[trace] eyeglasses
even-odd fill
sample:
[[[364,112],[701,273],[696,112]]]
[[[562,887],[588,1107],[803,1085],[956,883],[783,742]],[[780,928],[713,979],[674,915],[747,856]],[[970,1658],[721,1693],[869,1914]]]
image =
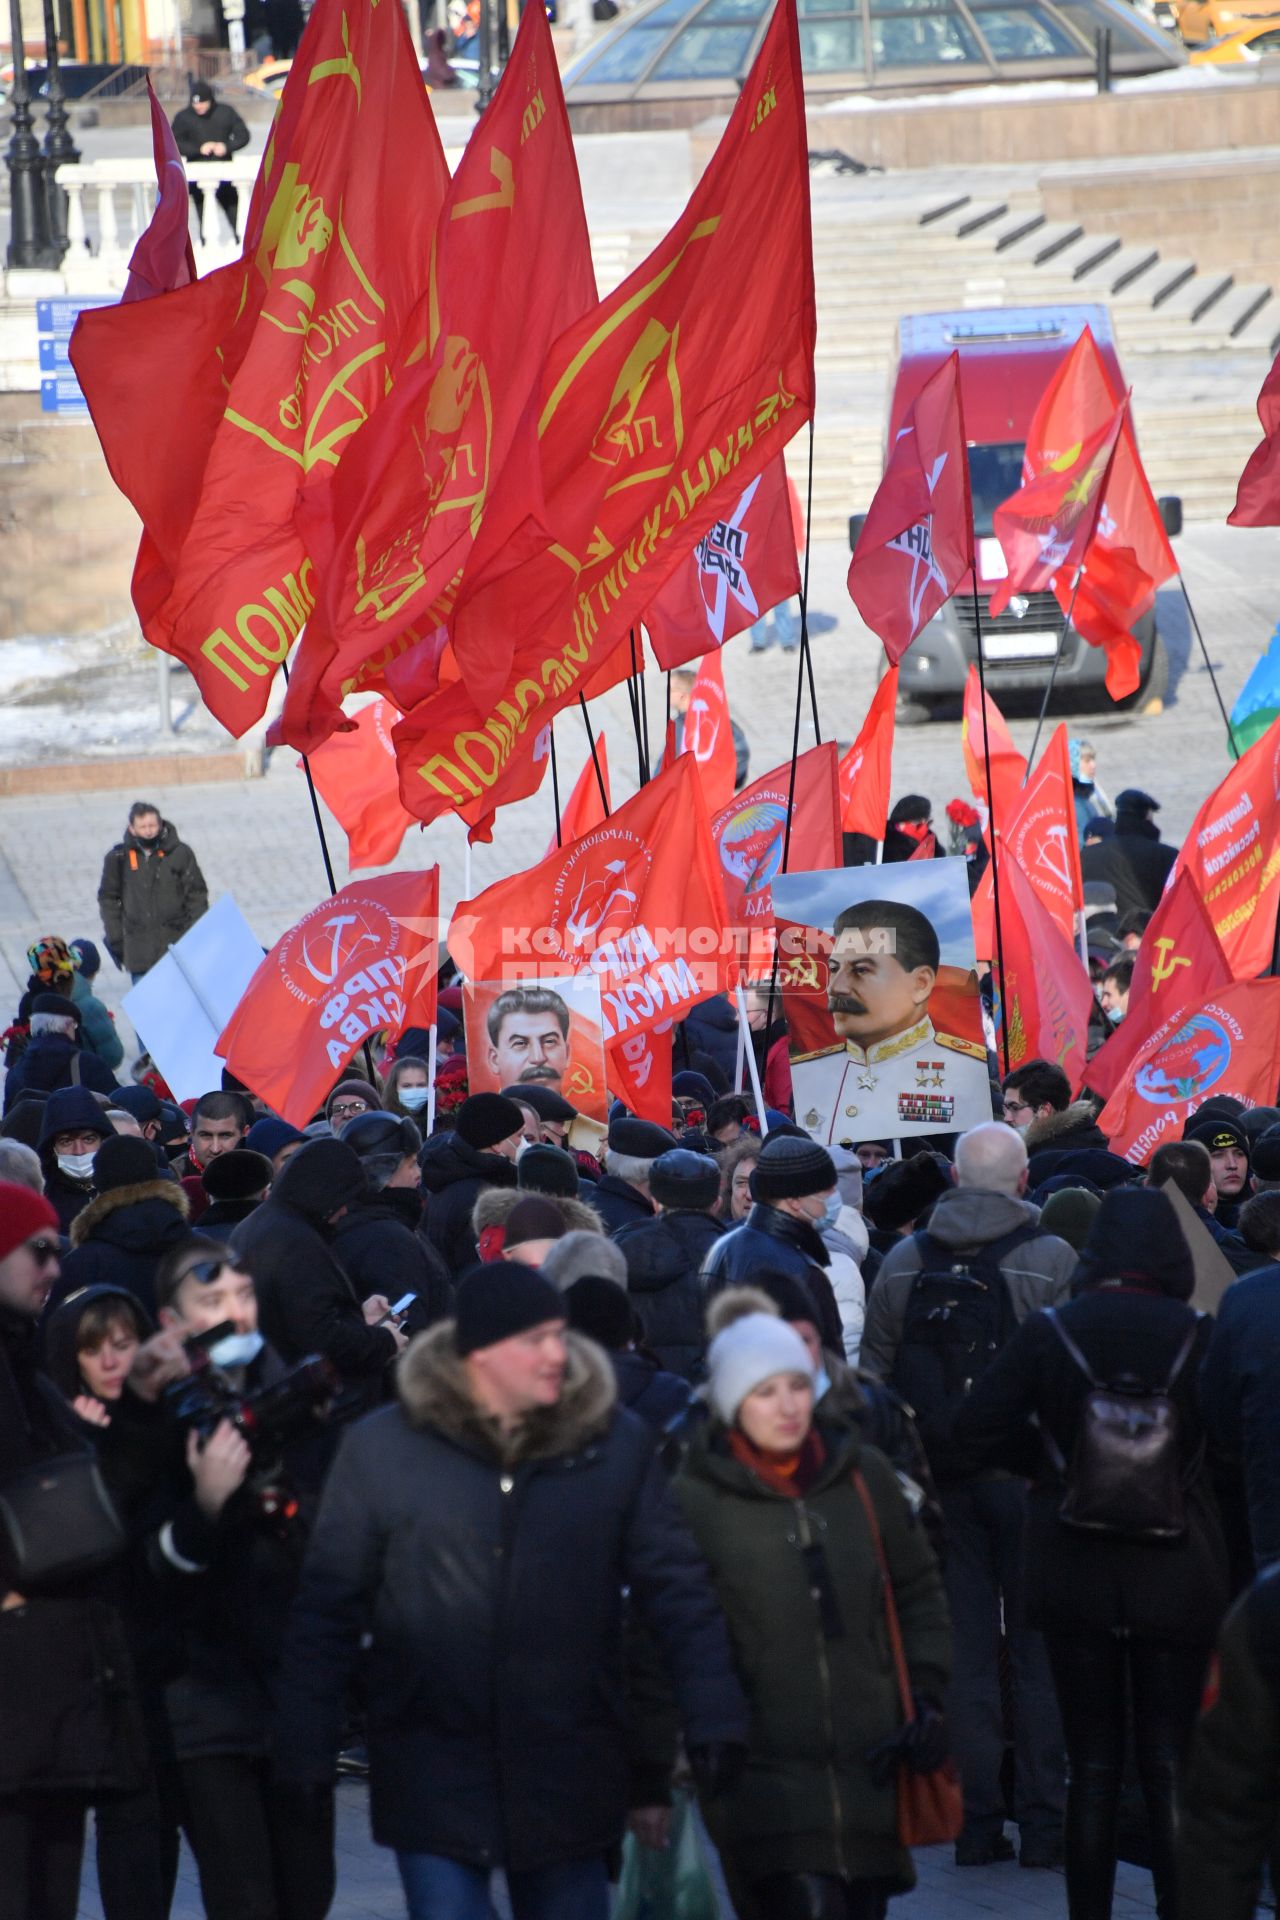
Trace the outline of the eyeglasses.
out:
[[[364,1101],[345,1101],[334,1103],[330,1110],[331,1118],[355,1116],[371,1110]]]
[[[186,1269],[182,1276],[183,1279],[193,1278],[203,1285],[211,1284],[230,1264],[224,1259],[206,1259],[195,1263]]]
[[[26,1243],[31,1253],[38,1263],[45,1264],[61,1261],[61,1249],[58,1241],[36,1238]]]

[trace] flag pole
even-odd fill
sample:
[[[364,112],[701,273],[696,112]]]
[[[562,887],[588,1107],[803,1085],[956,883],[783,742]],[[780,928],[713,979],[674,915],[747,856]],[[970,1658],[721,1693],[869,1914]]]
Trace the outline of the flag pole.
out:
[[[989,740],[989,731],[976,551],[972,555],[972,593],[977,643],[977,662],[982,712],[983,751],[988,807],[988,821],[991,840],[993,911],[1001,989],[1001,1016],[1000,1029],[1005,1075],[1010,1072],[1005,986],[997,831],[994,812],[994,797]]]
[[[598,756],[596,743],[589,718],[585,696],[580,693],[579,702],[586,730],[592,761],[596,775],[601,803],[607,818],[610,813],[609,801],[603,774]]]
[[[641,729],[640,710],[636,684],[635,636],[633,627],[630,632],[631,650],[631,671],[627,679],[627,690],[637,751],[638,780],[641,787],[648,783],[648,773]]]
[[[812,414],[809,420],[805,536],[805,549],[800,600],[801,630],[800,648],[803,666],[807,675],[816,743],[821,744],[821,732],[808,629],[809,574],[814,463],[814,422]]]
[[[797,680],[783,850],[779,871],[785,873],[788,866],[797,773],[798,748],[805,681],[805,666],[807,655],[803,609],[805,600],[802,593],[802,634],[801,655]],[[778,965],[778,949],[775,941],[766,1014],[766,1038],[773,1021],[773,1010],[777,989]],[[808,542],[806,538],[806,564],[807,568]]]
[[[637,664],[636,651],[636,636],[634,626],[630,631],[632,670],[637,687],[643,734],[643,752],[645,783],[652,777],[651,770],[647,693],[643,669]]]
[[[1190,598],[1183,573],[1179,570],[1178,579],[1191,624],[1197,639],[1227,733],[1229,743],[1234,759],[1240,759],[1240,751],[1235,739],[1234,730],[1222,697],[1219,685],[1195,611]]]
[[[759,1071],[753,1046],[745,1045],[745,1052],[762,1138],[766,1135],[768,1128],[766,1109]],[[745,1037],[748,1030],[748,1020],[743,986],[740,977],[734,989],[740,1025],[740,1035]],[[775,948],[775,975],[776,971],[776,952]]]
[[[558,767],[554,736],[554,721],[549,729],[549,748],[555,818],[556,845],[559,850],[563,845],[561,811],[558,776]]]
[[[428,1139],[434,1132],[436,1101],[437,1031],[437,1022],[433,1021],[429,1029],[427,1070],[428,1075],[427,1126]]]
[[[1024,776],[1024,786],[1029,778],[1034,762],[1040,736],[1052,695],[1066,637],[1070,629],[1079,584],[1084,572],[1083,562],[1077,568],[1066,613],[1059,634],[1050,675],[1042,702]]]

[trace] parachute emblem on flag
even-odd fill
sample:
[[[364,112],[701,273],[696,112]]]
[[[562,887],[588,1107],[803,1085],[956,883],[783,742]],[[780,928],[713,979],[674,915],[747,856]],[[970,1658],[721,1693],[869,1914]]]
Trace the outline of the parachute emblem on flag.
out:
[[[748,906],[769,887],[781,864],[787,809],[785,798],[757,799],[731,816],[720,837],[720,856],[723,869],[743,885],[744,905]]]
[[[1171,1102],[1203,1097],[1227,1073],[1232,1057],[1232,1040],[1225,1027],[1206,1012],[1200,1012],[1187,1021],[1135,1076],[1134,1087],[1142,1099],[1164,1107]]]
[[[740,497],[730,517],[715,523],[693,549],[699,570],[699,590],[707,610],[708,624],[717,644],[722,644],[730,594],[753,619],[758,616],[759,609],[746,564],[747,550],[751,537],[742,522],[759,488],[761,476],[757,476]],[[708,580],[712,586],[711,597],[707,594]]]

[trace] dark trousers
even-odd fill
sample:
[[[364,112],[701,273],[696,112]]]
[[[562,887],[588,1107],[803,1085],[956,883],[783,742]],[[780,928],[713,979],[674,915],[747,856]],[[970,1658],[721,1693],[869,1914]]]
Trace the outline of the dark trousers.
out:
[[[79,1890],[86,1821],[86,1803],[80,1796],[32,1793],[0,1798],[0,1920],[75,1920],[79,1903]]]
[[[754,1884],[751,1891],[759,1913],[771,1920],[886,1920],[888,1896],[881,1883],[869,1881],[847,1881],[834,1876],[813,1874],[789,1874],[769,1877]]]
[[[151,1781],[143,1791],[104,1798],[95,1809],[97,1879],[104,1920],[168,1920],[175,1887],[179,1855],[179,1817],[176,1780],[171,1766],[163,1772],[159,1785]]]
[[[963,1784],[966,1835],[993,1838],[1002,1831],[1006,1809],[1001,1775],[1005,1748],[1005,1724],[1001,1684],[1002,1625],[1013,1687],[1014,1811],[1023,1839],[1060,1838],[1065,1797],[1065,1769],[1062,1732],[1043,1636],[1024,1625],[1023,1537],[1027,1502],[1023,1482],[989,1477],[941,1493],[947,1548],[944,1578],[954,1637],[954,1670],[947,1704],[954,1751]]]
[[[215,189],[215,198],[227,219],[235,238],[239,240],[238,215],[238,191],[231,182],[225,181]],[[189,183],[189,193],[195,209],[198,224],[203,232],[203,213],[205,190],[194,183]]]
[[[1196,1722],[1209,1650],[1171,1646],[1107,1633],[1055,1634],[1047,1635],[1048,1651],[1062,1712],[1069,1766],[1066,1818],[1066,1880],[1070,1920],[1110,1920],[1117,1855],[1116,1834],[1126,1747],[1126,1708],[1131,1690],[1136,1768],[1147,1812],[1158,1916],[1174,1919],[1174,1828],[1177,1779]]]
[[[300,1825],[292,1809],[285,1807],[271,1781],[268,1763],[246,1756],[227,1755],[180,1761],[184,1828],[196,1861],[207,1920],[324,1920],[333,1898],[335,1882],[332,1797],[323,1818],[317,1825]]]

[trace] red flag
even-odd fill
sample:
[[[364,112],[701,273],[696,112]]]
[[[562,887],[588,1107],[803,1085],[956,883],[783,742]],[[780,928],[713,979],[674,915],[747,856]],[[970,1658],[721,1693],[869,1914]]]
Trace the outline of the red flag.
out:
[[[721,645],[785,601],[799,594],[801,585],[797,553],[804,529],[796,530],[794,491],[781,455],[751,481],[726,517],[716,521],[670,578],[643,616],[658,664],[667,672]]]
[[[1007,574],[990,598],[990,612],[994,617],[1004,611],[1014,594],[1053,590],[1060,573],[1066,576],[1068,590],[1094,533],[1128,401],[1111,410],[1101,423],[1086,428],[1075,422],[1077,437],[1061,449],[1052,461],[1024,482],[1020,490],[995,509],[992,521],[1007,563]],[[1039,407],[1027,440],[1030,448],[1033,434],[1043,436]],[[1040,407],[1056,398],[1057,388],[1052,382]]]
[[[769,965],[774,949],[772,879],[781,870],[785,845],[788,871],[813,871],[841,865],[838,765],[835,743],[825,743],[797,756],[793,799],[789,761],[740,791],[712,817],[711,830],[721,866],[726,906],[726,924],[746,932],[750,948],[748,967],[753,969]],[[791,824],[789,846],[786,839],[789,801]]]
[[[401,806],[391,732],[398,713],[381,698],[354,715],[354,723],[313,750],[309,762],[317,790],[348,836],[351,869],[385,866],[395,858],[407,830],[416,823]]]
[[[734,793],[736,774],[736,750],[733,741],[720,653],[716,652],[704,656],[690,694],[688,707],[683,717],[682,752],[692,755],[698,766],[708,807],[713,813],[725,805]]]
[[[461,573],[547,352],[560,332],[596,304],[596,287],[580,183],[546,10],[528,6],[479,138],[468,142],[445,199],[421,302],[390,358],[393,392],[352,441],[340,466],[302,502],[303,526],[319,579],[317,603],[298,654],[280,724],[281,736],[301,748],[338,725],[344,693],[384,682],[402,708],[437,691],[448,616]],[[390,669],[403,661],[401,685]]]
[[[890,797],[891,770],[898,689],[898,667],[890,667],[880,681],[856,740],[839,763],[838,772],[842,830],[846,833],[862,833],[881,843],[885,837]]]
[[[1083,888],[1066,725],[1058,725],[1021,793],[1007,824],[997,823],[1002,859],[1000,878],[1014,865],[1028,879],[1069,943],[1075,938],[1075,914],[1083,908]]]
[[[1280,723],[1276,721],[1233,767],[1199,809],[1181,849],[1175,871],[1187,870],[1208,910],[1225,957],[1235,979],[1249,978],[1270,968],[1278,914],[1276,885],[1280,872]]]
[[[1239,981],[1201,1000],[1181,1004],[1160,1024],[1133,1058],[1120,1084],[1101,1112],[1098,1123],[1114,1153],[1137,1165],[1145,1165],[1158,1145],[1180,1138],[1187,1119],[1211,1096],[1232,1096],[1248,1106],[1272,1104],[1280,1077],[1280,978]]]
[[[1250,457],[1240,479],[1235,506],[1228,517],[1228,524],[1239,526],[1263,526],[1280,524],[1280,358],[1278,354],[1258,395],[1257,410],[1264,437]]]
[[[683,754],[597,829],[545,858],[538,866],[493,885],[472,901],[460,903],[451,922],[449,952],[470,980],[554,977],[589,967],[599,974],[606,1044],[680,1017],[698,1000],[732,988],[738,972],[732,939],[726,935],[724,893],[697,767],[691,755]]]
[[[539,696],[537,724],[577,695],[582,677],[641,616],[680,559],[812,414],[815,328],[806,131],[795,0],[780,0],[719,145],[679,221],[650,257],[592,312],[566,331],[552,349],[466,570],[451,628],[468,699],[413,717],[414,737],[429,737],[436,761],[457,770],[458,800],[467,800],[466,772],[458,764],[463,732],[490,729],[495,764],[484,784],[496,785],[514,749],[505,717]],[[422,795],[424,818],[441,810],[434,794]]]
[[[1095,537],[1088,546],[1073,603],[1071,582],[1063,572],[1054,577],[1054,594],[1065,616],[1070,612],[1072,624],[1090,645],[1102,648],[1109,657],[1105,685],[1112,700],[1121,700],[1136,691],[1140,683],[1140,646],[1132,630],[1155,605],[1156,581],[1139,566],[1133,549],[1104,545]]]
[[[146,639],[187,663],[211,712],[238,736],[262,715],[274,674],[310,615],[316,578],[294,518],[298,498],[340,461],[356,428],[385,398],[387,359],[425,287],[430,248],[449,175],[401,8],[364,0],[317,0],[296,55],[254,191],[242,259],[160,300],[86,311],[77,326],[70,351],[114,479],[138,510],[144,529],[132,589]]]
[[[590,754],[561,813],[561,830],[559,840],[553,832],[545,857],[549,858],[563,846],[587,833],[606,819],[611,809],[606,740],[602,731],[596,739],[596,755],[599,765],[599,777]],[[602,797],[601,780],[605,789]]]
[[[973,565],[972,505],[959,386],[959,355],[954,352],[923,386],[906,414],[856,545],[847,578],[848,591],[866,624],[881,638],[890,662],[896,666],[912,641],[957,589]]]
[[[1062,1067],[1074,1089],[1078,1085],[1086,1064],[1088,1029],[1094,998],[1088,975],[1073,946],[1017,861],[1009,860],[1001,868],[1003,975],[1001,986],[1001,1016],[1007,1023],[1009,1068],[1015,1068],[1030,1058],[1043,1058]]]
[[[1092,1090],[1107,1099],[1114,1092],[1135,1054],[1166,1017],[1181,1005],[1200,1002],[1229,986],[1233,978],[1201,895],[1187,870],[1182,868],[1164,894],[1145,931],[1136,954],[1125,1018],[1088,1064],[1085,1079]]]
[[[1016,748],[1004,717],[989,693],[984,697],[993,794],[988,792],[983,737],[983,692],[976,663],[969,666],[962,715],[962,751],[970,787],[979,806],[984,807],[1001,832],[1017,810],[1027,772],[1027,761]],[[991,845],[989,826],[986,838]]]
[[[672,1081],[673,1023],[669,1022],[617,1041],[606,1049],[606,1066],[609,1091],[618,1098],[638,1117],[670,1129],[673,1114]]]
[[[436,1017],[438,964],[438,868],[353,881],[309,912],[277,942],[260,965],[214,1049],[234,1074],[283,1118],[300,1127],[306,1124],[360,1046],[382,1029],[393,1037],[409,1026],[431,1027]]]
[[[179,289],[198,278],[188,225],[190,204],[185,170],[167,117],[160,106],[148,74],[146,83],[151,117],[153,152],[159,196],[150,222],[137,241],[129,263],[129,275],[121,300],[121,305]]]

